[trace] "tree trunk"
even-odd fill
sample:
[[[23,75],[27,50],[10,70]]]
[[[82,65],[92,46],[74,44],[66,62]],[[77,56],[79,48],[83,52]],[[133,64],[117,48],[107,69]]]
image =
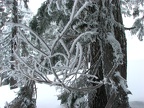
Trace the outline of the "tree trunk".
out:
[[[101,64],[98,69],[97,74],[95,74],[95,75],[99,77],[99,80],[101,80],[109,73],[112,68],[114,63],[113,62],[114,58],[113,53],[113,49],[111,45],[105,41],[102,37],[106,37],[105,36],[107,32],[111,32],[109,26],[104,24],[106,19],[100,17],[97,22],[99,22],[100,28],[99,33],[100,35],[98,41],[97,39],[95,43],[92,43],[91,50],[91,57],[92,57],[91,61],[91,65],[95,65],[93,64],[97,62],[97,59],[94,59],[96,55],[96,51],[97,53],[99,49],[100,50],[102,58],[101,60]],[[128,98],[126,93],[125,93],[121,87],[118,87],[117,91],[118,91],[116,95],[112,90],[110,85],[105,84],[94,92],[89,93],[88,97],[89,103],[89,107],[92,108],[105,108],[107,107],[105,106],[110,106],[106,108],[130,108],[129,107]],[[119,27],[115,26],[112,28],[114,29],[114,33],[116,40],[120,43],[122,51],[124,57],[123,60],[123,64],[118,66],[115,70],[120,72],[122,77],[126,79],[127,71],[127,62],[126,39],[124,31],[125,30]],[[115,6],[115,9],[113,9],[113,15],[115,20],[123,25],[121,12],[120,7],[120,2],[116,0],[112,0],[112,2]],[[108,11],[110,11],[108,7],[109,7],[109,0],[105,0],[105,6],[107,7]],[[100,11],[101,13],[102,5],[102,1],[99,1],[100,9],[99,13]],[[110,98],[113,100],[110,104],[111,105],[107,105],[107,101],[108,102]],[[117,86],[119,82],[118,82],[116,78],[114,78],[112,79],[116,82]],[[98,67],[95,67],[95,71],[96,69]],[[93,74],[95,73],[90,72]],[[91,70],[94,71],[94,69]],[[112,95],[114,97],[111,97]],[[109,17],[108,15],[107,17]]]
[[[124,29],[123,29],[116,27],[114,29],[115,36],[116,38],[119,42],[121,46],[123,55],[124,56],[123,60],[123,64],[118,67],[117,70],[118,71],[120,72],[121,76],[125,79],[127,79],[127,43],[125,34]],[[117,91],[119,91],[116,98],[112,108],[129,108],[130,106],[129,107],[128,97],[126,93],[125,93],[121,87],[117,89],[119,90]],[[113,11],[115,20],[123,25],[122,14],[121,16],[120,2],[119,2],[115,0],[113,0],[113,5],[114,3],[117,9],[117,12],[114,11],[116,10]]]
[[[7,108],[35,108],[36,106],[36,101],[37,100],[33,99],[33,95],[35,94],[34,88],[35,82],[33,81],[28,81],[27,84],[23,85],[25,86],[21,88],[19,92],[17,97],[11,102],[6,106],[4,107]],[[17,27],[13,27],[12,32],[11,50],[12,58],[11,56],[11,61],[15,61],[14,52],[15,48],[16,50],[16,45],[17,45],[15,41],[14,40],[14,39],[17,34]],[[13,0],[13,10],[12,12],[13,16],[13,20],[12,18],[13,23],[17,23],[19,22],[18,15],[18,2],[17,0]],[[18,87],[16,85],[17,81],[12,77],[11,77],[9,82],[10,84],[10,89],[14,89]],[[15,70],[15,65],[13,64],[11,64],[11,68],[14,72]],[[28,56],[28,52],[27,54],[26,51],[24,55],[27,56]],[[23,42],[23,47],[25,47],[25,45]]]
[[[15,37],[17,33],[17,27],[13,27],[12,30],[12,34],[11,47],[11,61],[15,61],[14,52],[14,51],[16,48],[16,44],[14,40]],[[17,0],[13,0],[13,11],[12,9],[13,18],[12,19],[13,23],[18,23],[18,17],[17,19],[18,12],[17,7],[18,5]],[[10,89],[12,89],[17,88],[15,84],[16,84],[16,80],[12,77],[11,77],[9,82],[10,84]],[[11,64],[11,68],[14,72],[15,65],[14,67],[14,64]]]
[[[106,92],[104,84],[103,86],[99,88],[95,91],[91,91],[88,95],[88,103],[90,108],[105,108],[107,101],[107,97]],[[99,42],[97,39],[96,42],[91,43],[91,65],[95,65],[97,61],[100,56],[100,51]],[[102,67],[102,62],[101,59],[99,65],[93,67],[91,70],[90,74],[95,75],[100,78],[97,80],[99,81],[103,79],[103,75],[102,70],[103,72]],[[95,84],[91,84],[94,85],[95,87]],[[97,73],[96,71],[97,69]]]

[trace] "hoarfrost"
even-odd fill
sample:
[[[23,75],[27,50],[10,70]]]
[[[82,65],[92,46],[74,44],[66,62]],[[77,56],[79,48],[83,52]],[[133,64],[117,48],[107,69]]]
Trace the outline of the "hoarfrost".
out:
[[[113,54],[115,58],[115,62],[119,63],[117,64],[122,64],[123,62],[123,55],[120,44],[115,38],[114,34],[109,32],[108,34],[107,32],[107,39],[108,43],[112,46],[114,53]]]
[[[119,80],[119,86],[121,86],[127,95],[128,94],[132,94],[127,88],[127,81],[119,74],[121,73],[117,71],[114,76]]]

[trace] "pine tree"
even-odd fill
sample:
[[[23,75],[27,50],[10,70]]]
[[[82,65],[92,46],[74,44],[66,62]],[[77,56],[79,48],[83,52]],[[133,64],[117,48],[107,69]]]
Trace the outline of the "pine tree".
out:
[[[72,29],[69,29],[71,33],[73,28],[75,32],[83,32],[89,29],[95,29],[96,26],[98,29],[99,35],[95,36],[95,42],[92,42],[90,47],[91,51],[91,65],[95,67],[90,68],[90,74],[98,76],[100,78],[96,80],[99,81],[103,80],[106,76],[110,76],[113,78],[108,79],[109,81],[114,82],[115,82],[115,86],[118,87],[119,94],[118,92],[116,97],[115,89],[111,89],[111,85],[107,84],[104,85],[96,90],[89,92],[88,95],[90,101],[88,101],[89,105],[91,108],[95,107],[99,107],[101,108],[106,106],[106,104],[108,108],[110,103],[112,108],[112,104],[111,101],[116,98],[117,98],[116,103],[115,101],[113,107],[123,107],[121,106],[128,108],[129,106],[128,101],[127,94],[131,92],[127,91],[124,91],[123,87],[118,86],[119,80],[119,76],[115,75],[114,76],[114,72],[108,73],[112,70],[112,71],[116,70],[116,71],[120,72],[121,76],[126,79],[126,40],[124,33],[124,29],[122,19],[120,8],[120,2],[109,1],[101,2],[100,1],[95,4],[95,2],[93,2],[94,4],[85,9],[88,9],[80,14],[82,17],[80,17],[72,22]],[[70,107],[74,107],[74,103],[76,102],[77,98],[81,98],[86,94],[79,95],[79,91],[78,93],[72,93],[74,92],[67,93],[65,92],[58,98],[63,100],[62,103],[66,103]],[[55,16],[55,12],[57,12],[56,10],[54,13],[50,8],[49,14],[46,13],[46,16],[45,14],[38,16],[34,17],[33,22],[38,25],[33,27],[37,28],[36,27],[38,26],[40,28],[45,27],[39,31],[45,30],[47,26],[48,27],[47,25],[42,26],[36,23],[37,21],[41,24],[43,23],[37,19],[36,18],[40,17],[44,17],[41,19],[50,19],[49,24],[53,21],[57,21],[56,24],[59,23],[57,19],[57,18],[50,20]],[[112,35],[117,39],[112,41],[116,41],[115,46],[118,42],[119,43],[122,49],[118,49],[114,48],[113,43],[109,42],[106,42],[105,38],[102,37],[106,37],[107,33],[112,33]],[[120,53],[117,55],[120,56],[120,60],[117,58],[116,53]],[[58,1],[56,5],[51,4],[53,5],[51,7],[55,9],[54,6],[58,5],[58,3]],[[91,22],[89,22],[90,18],[93,18],[92,22]],[[103,17],[106,16],[112,19],[108,19]],[[43,12],[45,12],[43,6],[42,5]],[[97,52],[99,52],[98,56],[96,58]],[[115,62],[120,62],[117,64],[115,64]],[[84,15],[86,14],[90,15],[88,16]],[[122,98],[122,101],[118,100]],[[70,104],[66,102],[70,102],[72,104]],[[112,20],[116,21],[117,22],[113,22]],[[60,13],[62,11],[58,11]],[[81,18],[85,17],[85,19]],[[121,62],[123,62],[122,66]],[[80,79],[77,83],[79,83]],[[91,24],[94,22],[96,23]],[[121,56],[125,55],[124,57]],[[100,5],[98,6],[95,5]],[[56,7],[59,8],[58,6]],[[39,32],[38,28],[37,29]],[[120,50],[118,51],[115,50]],[[96,63],[99,62],[98,64]],[[117,76],[118,78],[115,77]],[[74,84],[77,85],[79,84]],[[94,85],[96,84],[91,84]],[[113,94],[111,93],[114,92]]]
[[[20,11],[23,11],[19,9],[18,1],[16,0],[12,0],[14,1],[3,1],[1,2],[3,7],[6,11],[3,11],[2,9],[2,17],[6,17],[5,18],[1,23],[2,23],[2,28],[6,27],[7,29],[9,26],[9,29],[4,31],[3,29],[2,32],[3,37],[7,37],[2,40],[7,41],[9,42],[10,40],[10,44],[6,44],[1,42],[2,49],[6,48],[6,52],[8,57],[6,58],[9,59],[9,58],[11,59],[5,62],[9,62],[10,60],[10,64],[6,65],[7,66],[7,70],[4,70],[6,71],[2,73],[3,78],[1,79],[3,80],[2,85],[5,85],[10,84],[10,89],[14,89],[18,87],[18,85],[22,82],[17,80],[17,77],[21,77],[19,76],[15,76],[15,74],[19,74],[18,70],[17,72],[16,69],[17,64],[17,59],[14,54],[18,46],[19,46],[18,41],[16,38],[18,33],[18,29],[17,27],[13,27],[6,25],[5,24],[5,23],[10,21],[14,23],[24,23],[26,22],[22,20],[24,15],[24,13],[20,13]],[[23,108],[28,107],[35,108],[36,103],[35,99],[33,99],[35,92],[35,87],[34,89],[35,84],[34,81],[30,81],[30,80],[26,82],[23,87],[22,86],[18,94],[18,97],[16,98],[11,102],[4,107],[12,108],[16,108],[19,107]],[[27,51],[25,48],[25,43],[23,42],[20,43],[23,45],[22,52],[22,56],[27,55]],[[27,6],[26,0],[24,3],[25,4],[25,8],[29,8]],[[9,15],[13,17],[11,17],[7,16]],[[8,33],[8,37],[7,35]],[[22,5],[21,6],[22,8]],[[6,47],[3,47],[4,46]]]

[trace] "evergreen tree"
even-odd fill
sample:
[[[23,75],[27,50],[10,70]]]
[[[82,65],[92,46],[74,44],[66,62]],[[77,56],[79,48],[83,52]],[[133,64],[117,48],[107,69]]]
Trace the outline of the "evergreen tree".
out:
[[[141,6],[142,5],[143,7],[143,1],[135,1],[136,3],[135,2],[136,6],[134,8],[132,15],[135,20],[134,25],[133,23],[133,28],[135,29],[131,29],[131,34],[133,35],[137,35],[138,38],[141,42],[143,40],[144,28],[143,29],[144,25],[143,22],[144,18],[143,9],[141,9],[140,10],[139,5]]]
[[[22,88],[21,86],[17,97],[12,101],[8,104],[7,103],[6,107],[11,108],[18,108],[16,107],[25,108],[35,108],[36,106],[36,100],[37,99],[33,98],[35,94],[35,82],[30,80],[31,79],[26,79],[28,80],[24,85]],[[21,15],[19,11],[18,13],[18,1],[14,0],[13,3],[13,14],[14,18],[13,19],[13,23],[24,23],[25,25],[26,21],[24,21],[21,19],[25,16],[22,14]],[[25,42],[20,40],[19,40],[20,42],[22,51],[20,52],[19,52],[22,58],[23,57],[24,57],[28,56],[28,52],[26,46],[27,46]],[[16,57],[14,55],[14,50],[16,50],[17,44],[18,43],[12,40],[12,44],[11,49],[12,53],[12,57],[11,61],[16,61],[15,59]],[[13,27],[12,32],[12,39],[16,36],[18,32],[17,27]],[[10,81],[10,83],[14,81],[15,83],[15,85],[20,85],[18,84],[22,82],[20,81],[21,82],[17,82],[15,79],[11,78]],[[14,73],[17,74],[19,73],[16,71],[15,70],[15,66],[17,65],[12,64],[11,67],[12,70],[15,71]],[[27,1],[25,0],[24,1],[24,7],[28,9]],[[19,46],[19,43],[18,44]]]
[[[123,59],[120,62],[124,60],[125,65],[124,63],[123,65],[118,67],[117,71],[123,71],[123,73],[122,77],[126,78],[126,40],[124,34],[124,29],[122,21],[122,16],[121,16],[117,15],[120,14],[121,15],[120,6],[120,2],[116,2],[112,1],[112,3],[109,3],[111,1],[106,1],[105,3],[101,2],[97,2],[97,4],[94,3],[93,5],[88,7],[87,10],[84,10],[79,18],[73,21],[72,25],[75,32],[83,32],[85,29],[85,31],[89,29],[95,29],[97,25],[97,27],[99,30],[99,35],[102,35],[100,36],[94,36],[98,38],[95,38],[95,42],[92,42],[91,47],[91,65],[95,65],[101,55],[101,63],[97,64],[100,66],[93,67],[89,73],[93,75],[97,75],[98,73],[99,79],[98,78],[99,82],[101,80],[106,76],[111,69],[113,69],[113,65],[115,65],[113,62],[111,65],[111,61],[115,61],[115,59],[118,59],[114,56],[113,58],[113,49],[114,51],[116,50],[112,48],[115,46],[111,46],[111,43],[107,43],[105,46],[105,39],[100,39],[102,36],[107,34],[106,31],[109,32],[114,33],[115,37],[118,37],[118,39],[117,39],[120,44],[122,48],[122,52],[118,52],[125,55]],[[105,107],[110,97],[111,92],[114,92],[108,85],[103,86],[97,90],[100,92],[96,92],[95,90],[89,93],[89,106],[94,107]],[[118,85],[119,82],[117,81],[120,79],[117,79],[116,86],[120,89],[117,91],[121,91],[118,93],[121,94],[122,92],[123,95],[118,95],[117,98],[119,99],[123,98],[121,103],[118,99],[114,106],[115,108],[117,103],[117,107],[119,107],[118,105],[124,106],[126,107],[130,106],[128,104],[127,93],[124,93]],[[48,13],[41,15],[39,14],[40,16],[36,15],[33,20],[34,24],[36,24],[36,20],[41,24],[43,23],[40,21],[38,21],[39,19],[35,19],[41,16],[42,17],[43,20],[47,18],[48,19],[55,17],[55,12],[59,11],[58,12],[57,15],[58,17],[60,12],[62,12],[58,10],[53,12],[48,15]],[[72,98],[73,102],[76,101],[76,97],[73,97],[70,92],[70,94],[68,93],[65,94],[69,95],[71,95],[66,97],[69,98],[68,97]],[[55,21],[57,21],[56,24],[59,23],[56,17],[54,19],[49,21],[48,23],[50,24],[50,22]],[[103,18],[102,14],[101,16],[102,13],[107,15],[104,16],[108,16],[110,21],[109,22],[107,18]],[[40,28],[44,27],[45,28],[49,26],[40,26],[38,23],[37,26],[34,26],[35,28],[38,26]],[[95,55],[96,57],[98,51],[100,51],[99,57],[96,58]],[[40,12],[45,12],[46,9],[42,7],[40,7],[44,10]],[[116,80],[116,78],[111,78],[111,81]],[[54,4],[51,6],[53,10],[54,6]],[[121,33],[120,37],[119,34],[116,32],[120,32]],[[98,99],[94,99],[92,98],[98,97]],[[112,8],[112,4],[114,5],[114,8]],[[103,10],[104,8],[105,7],[108,9]],[[114,20],[117,22],[112,22],[112,20]],[[70,105],[70,107],[75,107],[72,105]],[[88,16],[84,15],[86,14],[90,15]],[[90,20],[90,18],[93,18],[93,20]],[[94,71],[97,70],[97,71],[95,74]],[[64,97],[66,96],[62,97],[60,98],[66,98]],[[118,26],[118,24],[120,25],[122,26]],[[117,68],[117,66],[114,67],[115,68]],[[103,70],[107,70],[106,72]],[[81,18],[84,17],[85,19]],[[70,32],[73,30],[71,29],[70,28],[71,31]],[[114,93],[112,96],[115,95]],[[109,58],[109,60],[106,59]],[[63,100],[62,104],[64,102]],[[95,6],[98,5],[100,6]],[[105,5],[104,7],[102,6]],[[97,23],[99,24],[94,24]],[[41,29],[44,30],[46,29]],[[123,69],[120,68],[122,67]],[[62,94],[63,95],[66,93]],[[81,95],[80,98],[82,97]],[[101,100],[104,99],[106,100]],[[65,102],[67,101],[66,99]],[[109,53],[109,57],[108,55]],[[108,65],[109,63],[109,67]],[[91,104],[92,102],[92,106]]]
[[[19,4],[17,0],[12,0],[14,1],[3,1],[1,2],[2,6],[1,4],[3,10],[4,7],[5,11],[2,10],[2,16],[6,18],[1,21],[2,26],[1,27],[6,29],[1,29],[2,31],[2,36],[7,38],[1,39],[5,41],[5,42],[9,42],[9,44],[5,44],[4,42],[1,42],[1,49],[6,49],[6,53],[8,57],[5,59],[9,61],[7,61],[3,62],[10,62],[10,64],[6,65],[5,65],[1,67],[5,70],[2,74],[2,85],[5,85],[10,84],[10,89],[14,89],[18,87],[18,85],[23,81],[19,81],[18,82],[17,77],[19,77],[14,74],[19,74],[17,70],[16,72],[17,59],[14,54],[15,51],[19,45],[17,42],[19,41],[16,38],[16,37],[18,33],[18,28],[16,27],[12,27],[4,24],[9,21],[10,21],[14,23],[25,23],[27,22],[23,20],[24,16],[25,13],[21,13],[21,11],[24,11],[19,7],[24,7],[20,4]],[[18,97],[14,99],[11,103],[8,104],[4,107],[15,108],[19,107],[23,108],[28,107],[34,108],[36,103],[35,99],[33,99],[33,95],[35,94],[34,90],[34,81],[30,81],[30,80],[23,84],[18,94]],[[27,55],[27,51],[25,48],[25,43],[23,42],[20,43],[23,45],[22,52],[22,56]],[[24,2],[25,8],[28,8],[27,5],[26,1]],[[7,69],[3,67],[7,66]],[[2,50],[3,54],[5,53]],[[11,16],[13,17],[8,17]]]

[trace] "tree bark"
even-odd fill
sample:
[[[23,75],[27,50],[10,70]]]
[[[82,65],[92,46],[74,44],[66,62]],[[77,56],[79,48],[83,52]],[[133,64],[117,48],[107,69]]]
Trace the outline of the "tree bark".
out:
[[[106,108],[130,108],[129,107],[128,98],[126,93],[124,92],[122,88],[118,86],[117,93],[118,94],[113,93],[113,92],[110,85],[105,84],[94,92],[89,93],[88,97],[89,107],[92,108],[105,108],[107,107],[105,106],[110,106]],[[92,57],[91,61],[91,65],[92,65],[98,60],[96,59],[92,59],[95,58],[96,54],[95,52],[99,51],[97,50],[99,49],[101,53],[100,55],[102,56],[101,63],[101,64],[99,67],[97,74],[95,74],[95,75],[99,77],[99,80],[101,80],[109,73],[112,68],[114,64],[113,62],[114,58],[113,54],[113,50],[112,46],[103,39],[104,38],[99,37],[99,42],[98,44],[97,39],[95,43],[92,43],[91,50],[91,57]],[[115,70],[120,72],[122,77],[126,79],[127,75],[127,58],[126,39],[124,31],[125,30],[117,26],[114,26],[113,29],[114,29],[114,33],[116,40],[120,43],[122,51],[124,57],[123,60],[123,64],[118,66]],[[116,7],[113,10],[113,14],[115,21],[123,25],[122,17],[120,8],[120,4],[119,0],[112,0],[112,4]],[[100,17],[97,22],[99,22],[100,26],[99,34],[101,34],[101,36],[105,36],[106,34],[106,32],[111,32],[108,25],[105,25],[105,21],[104,19]],[[108,11],[109,9],[109,0],[105,0],[105,6],[107,6]],[[110,99],[114,100],[115,101],[111,102],[111,105],[107,105],[107,103],[109,100]],[[100,8],[99,6],[100,12],[101,12],[102,5],[102,1],[99,1]],[[117,86],[119,82],[118,82],[116,78],[114,78],[112,79],[116,82]],[[91,72],[91,74],[94,74],[94,73]],[[114,96],[113,98],[110,96]],[[93,68],[92,72],[94,70]],[[96,66],[95,68],[97,68]],[[112,95],[113,94],[115,95]]]
[[[91,91],[88,95],[88,103],[90,108],[105,108],[107,101],[107,96],[105,87],[103,84],[103,86],[94,91]],[[97,61],[101,54],[99,53],[100,51],[99,42],[97,39],[96,42],[91,43],[91,65],[94,65]],[[98,81],[102,80],[104,76],[103,75],[102,70],[103,72],[102,67],[102,61],[100,60],[99,66],[94,66],[93,69],[92,68],[90,74],[95,75],[99,78]],[[91,84],[94,86],[95,86],[95,84]],[[96,69],[97,71],[95,74]]]
[[[15,61],[14,52],[14,51],[16,48],[16,41],[15,43],[14,38],[17,34],[17,27],[13,27],[12,30],[12,34],[11,47],[11,61]],[[18,16],[17,18],[18,12],[17,7],[18,5],[17,0],[13,0],[13,8],[12,12],[13,18],[12,19],[13,23],[18,23]],[[10,89],[12,89],[17,88],[16,83],[18,82],[12,77],[11,77],[9,82],[10,84]],[[14,72],[15,68],[14,64],[11,64],[11,68]]]

